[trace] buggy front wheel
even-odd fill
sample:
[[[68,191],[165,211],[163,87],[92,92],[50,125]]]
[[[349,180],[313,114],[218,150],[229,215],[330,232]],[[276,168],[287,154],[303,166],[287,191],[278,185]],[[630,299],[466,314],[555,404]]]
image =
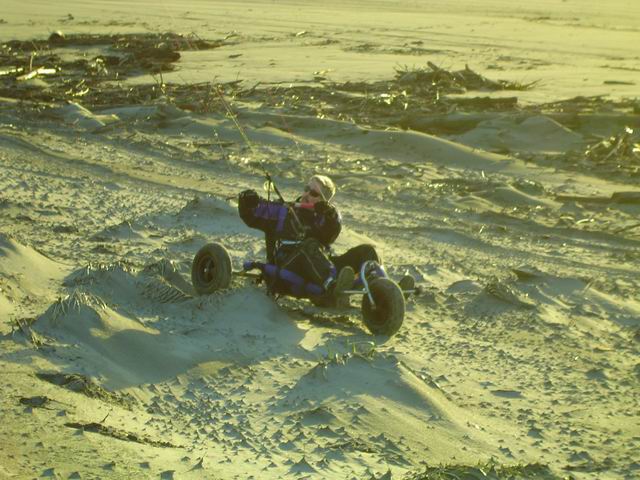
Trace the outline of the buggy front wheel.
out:
[[[362,301],[362,313],[364,324],[371,333],[390,336],[396,333],[402,325],[404,319],[405,309],[405,303],[403,294],[398,284],[388,278],[378,278],[373,280],[369,284],[369,288],[375,304],[375,308],[371,303],[369,296],[365,294]]]
[[[200,295],[210,294],[217,290],[227,288],[230,284],[232,272],[232,267],[230,255],[223,245],[216,243],[210,243],[201,248],[197,253],[193,260],[191,273],[192,283],[195,291]]]

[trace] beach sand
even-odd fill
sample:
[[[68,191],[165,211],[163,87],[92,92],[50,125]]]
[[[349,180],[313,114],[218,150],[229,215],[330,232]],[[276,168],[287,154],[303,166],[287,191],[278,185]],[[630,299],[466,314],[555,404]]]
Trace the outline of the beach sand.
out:
[[[434,1],[250,2],[45,2],[5,0],[0,15],[0,268],[0,478],[99,478],[324,479],[523,478],[632,479],[640,473],[640,108],[640,5],[633,1],[455,2]],[[264,193],[261,165],[269,170],[285,198],[293,200],[312,173],[327,173],[339,187],[334,201],[344,218],[336,252],[363,243],[375,244],[392,279],[413,274],[424,293],[407,301],[404,326],[391,338],[370,335],[361,320],[359,297],[346,309],[321,309],[304,300],[274,299],[248,278],[233,278],[231,288],[201,297],[193,291],[190,277],[192,257],[205,243],[220,242],[229,250],[234,266],[265,256],[261,232],[247,228],[237,216],[237,193],[250,187]]]

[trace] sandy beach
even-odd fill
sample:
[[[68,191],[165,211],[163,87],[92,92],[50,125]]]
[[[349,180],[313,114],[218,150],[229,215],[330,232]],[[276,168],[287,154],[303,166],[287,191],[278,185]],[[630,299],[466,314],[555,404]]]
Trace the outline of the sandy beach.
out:
[[[433,1],[209,1],[51,2],[4,0],[0,15],[0,429],[0,478],[323,479],[635,479],[640,475],[640,51],[640,3],[629,1],[455,2]],[[375,245],[391,278],[413,275],[423,293],[407,300],[403,327],[393,337],[373,336],[363,324],[358,296],[348,308],[320,308],[305,300],[271,297],[251,279],[235,276],[229,288],[202,297],[191,286],[192,259],[201,246],[216,241],[228,248],[234,266],[266,256],[262,234],[245,226],[237,212],[237,193],[251,187],[264,195],[265,167],[287,200],[294,200],[311,174],[328,174],[339,188],[334,202],[344,218],[336,252],[367,242]]]

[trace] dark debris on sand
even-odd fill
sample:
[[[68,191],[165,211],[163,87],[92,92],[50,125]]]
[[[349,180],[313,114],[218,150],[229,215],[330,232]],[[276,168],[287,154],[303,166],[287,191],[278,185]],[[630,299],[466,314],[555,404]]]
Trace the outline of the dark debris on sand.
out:
[[[489,462],[475,466],[461,465],[447,465],[435,467],[427,467],[421,472],[412,474],[404,478],[407,480],[438,480],[463,479],[486,480],[558,480],[561,478],[553,474],[547,465],[535,463],[536,464],[515,465],[511,466],[505,465],[500,465],[493,462]]]
[[[589,146],[585,153],[586,157],[590,160],[597,163],[612,162],[623,162],[633,166],[640,167],[640,132],[635,132],[631,127],[625,127],[623,131],[595,143]]]
[[[64,425],[71,428],[79,429],[83,431],[96,433],[121,440],[134,442],[142,444],[160,447],[178,448],[178,446],[168,442],[154,440],[131,432],[128,432],[98,423],[94,422],[88,423],[69,422]]]
[[[88,108],[103,108],[146,103],[163,96],[182,108],[199,112],[219,110],[217,86],[207,82],[191,85],[166,83],[161,79],[150,85],[122,86],[119,81],[135,75],[154,74],[175,70],[181,51],[215,49],[227,44],[225,40],[210,41],[174,33],[105,35],[89,34],[66,35],[55,31],[47,40],[8,41],[0,46],[0,97],[42,102],[79,101]],[[309,107],[314,115],[365,121],[370,117],[385,116],[416,110],[433,113],[449,112],[453,110],[483,110],[500,111],[517,107],[517,98],[450,98],[446,95],[476,91],[521,90],[530,88],[536,83],[522,84],[485,78],[468,67],[460,71],[448,71],[428,61],[427,67],[397,70],[394,80],[371,82],[322,83],[311,86],[282,86],[257,85],[249,89],[241,87],[242,80],[224,84],[229,95],[293,109]],[[85,56],[88,48],[97,53],[92,57]],[[41,79],[40,83],[27,82],[36,78]]]
[[[36,408],[48,408],[48,406],[53,400],[48,397],[44,396],[36,396],[32,397],[22,397],[18,400],[22,405],[26,405],[27,407]]]
[[[179,51],[214,49],[224,45],[224,41],[207,41],[194,36],[188,36],[171,33],[116,34],[112,35],[85,34],[65,35],[55,31],[47,40],[12,40],[0,45],[0,67],[12,67],[15,71],[2,73],[11,77],[13,73],[18,73],[17,80],[25,80],[24,76],[39,68],[53,69],[63,74],[74,72],[92,76],[102,75],[114,80],[130,73],[134,69],[156,72],[173,70],[175,62],[181,57]],[[61,57],[73,53],[75,49],[84,49],[88,47],[99,47],[104,53],[87,60],[80,50],[76,51],[78,58],[74,60],[65,60]]]
[[[46,40],[10,41],[0,45],[0,97],[44,103],[70,101],[79,102],[88,109],[113,108],[121,106],[148,104],[161,98],[186,111],[227,113],[220,93],[231,99],[255,102],[291,113],[348,121],[378,128],[394,127],[434,133],[424,128],[423,119],[437,115],[483,112],[549,112],[564,116],[620,107],[634,114],[640,111],[640,104],[636,99],[614,104],[600,97],[581,97],[542,105],[534,108],[520,106],[517,97],[468,96],[470,92],[516,91],[534,88],[537,82],[522,83],[488,79],[467,66],[460,71],[449,71],[428,61],[425,67],[399,68],[392,79],[370,82],[333,82],[319,75],[310,84],[278,84],[260,83],[248,88],[241,79],[221,84],[206,82],[188,84],[164,83],[161,73],[176,69],[181,51],[214,49],[229,44],[227,40],[207,40],[173,33],[108,35],[68,35],[56,33]],[[142,74],[160,74],[153,84],[124,85],[119,80]],[[88,47],[97,54],[92,57],[84,56]],[[27,82],[37,77],[41,82]]]
[[[134,398],[127,394],[119,394],[111,392],[96,384],[87,377],[77,374],[49,373],[44,373],[40,372],[35,375],[40,379],[78,393],[110,403],[117,404],[125,408],[130,409],[134,406],[136,402]]]
[[[80,101],[88,107],[107,107],[119,104],[140,104],[166,94],[162,80],[154,85],[124,86],[118,82],[129,77],[146,74],[155,74],[175,70],[181,51],[214,49],[225,45],[224,40],[210,41],[201,39],[194,35],[188,36],[171,33],[120,34],[116,35],[80,34],[66,36],[57,32],[45,40],[9,41],[0,45],[0,97],[41,102]],[[86,55],[87,48],[96,53],[92,58]],[[36,78],[40,79],[41,83],[28,82]]]
[[[596,139],[583,151],[570,151],[565,154],[563,160],[568,164],[573,165],[577,168],[592,172],[596,171],[603,175],[612,176],[636,183],[640,177],[640,130],[625,126],[622,130],[608,137]]]
[[[225,83],[164,83],[161,73],[176,69],[180,51],[211,49],[230,44],[227,39],[210,41],[174,33],[111,35],[69,35],[56,33],[46,40],[10,41],[0,45],[0,96],[28,102],[21,105],[35,106],[39,115],[59,102],[76,102],[91,110],[150,104],[161,100],[188,112],[229,114],[227,101],[248,102],[289,114],[351,122],[361,126],[381,129],[396,128],[438,135],[462,134],[496,115],[510,115],[516,124],[528,116],[544,115],[571,130],[594,136],[590,148],[544,156],[522,153],[523,160],[569,171],[588,171],[612,177],[619,181],[636,183],[640,173],[640,149],[635,131],[640,130],[640,99],[610,100],[601,95],[588,97],[581,96],[534,106],[521,106],[516,96],[490,96],[489,92],[527,90],[535,87],[536,81],[525,84],[487,78],[468,67],[457,71],[447,70],[430,62],[420,67],[396,69],[394,76],[388,80],[336,83],[319,74],[309,83],[285,84],[259,83],[249,87],[240,79]],[[124,84],[120,79],[143,74],[161,75],[154,82],[132,85]],[[84,56],[89,47],[95,56]],[[474,92],[486,92],[472,97]]]
[[[492,98],[487,96],[473,97],[460,97],[450,96],[474,91],[521,90],[532,88],[536,82],[527,85],[504,81],[494,81],[480,75],[467,67],[460,71],[447,71],[428,61],[427,68],[397,70],[394,79],[371,82],[353,82],[337,83],[324,81],[319,85],[294,85],[285,87],[264,85],[259,89],[255,87],[237,92],[237,97],[261,101],[265,105],[323,118],[325,117],[378,127],[394,126],[402,128],[412,128],[411,119],[419,116],[458,112],[519,110],[517,97]]]

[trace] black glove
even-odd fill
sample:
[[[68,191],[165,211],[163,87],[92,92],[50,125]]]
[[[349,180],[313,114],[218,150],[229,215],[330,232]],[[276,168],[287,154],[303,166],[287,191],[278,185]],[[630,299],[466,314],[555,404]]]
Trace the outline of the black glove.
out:
[[[337,212],[334,206],[325,201],[320,201],[314,204],[314,209],[315,213],[322,216],[326,219],[333,219],[337,218]]]
[[[238,205],[240,209],[244,210],[245,209],[252,209],[256,207],[260,202],[260,198],[258,194],[255,190],[250,189],[242,192],[239,195]]]

